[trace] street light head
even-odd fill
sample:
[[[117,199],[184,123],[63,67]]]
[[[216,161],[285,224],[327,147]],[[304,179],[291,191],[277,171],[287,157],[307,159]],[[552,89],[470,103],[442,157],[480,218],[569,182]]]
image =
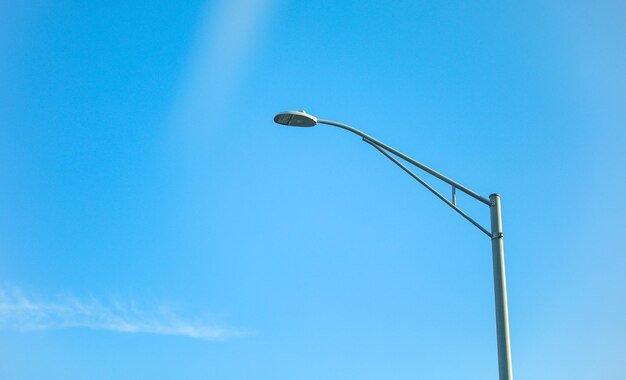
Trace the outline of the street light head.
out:
[[[317,123],[317,118],[313,116],[308,114],[303,110],[301,111],[288,111],[282,112],[278,114],[274,117],[274,121],[279,124],[283,125],[299,127],[314,127]]]

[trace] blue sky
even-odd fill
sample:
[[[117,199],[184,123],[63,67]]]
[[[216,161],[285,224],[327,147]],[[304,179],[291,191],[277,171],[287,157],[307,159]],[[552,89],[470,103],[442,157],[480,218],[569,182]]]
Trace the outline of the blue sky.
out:
[[[626,89],[625,6],[618,2],[437,3],[352,1],[218,0],[176,3],[155,1],[109,2],[7,1],[0,6],[0,377],[10,379],[156,378],[221,379],[485,379],[498,377],[490,241],[359,138],[336,128],[289,129],[271,122],[276,112],[296,108],[355,126],[486,196],[495,191],[502,195],[514,375],[519,379],[572,379],[617,378],[625,372],[626,252],[623,245],[626,183]],[[458,204],[487,225],[488,209],[461,195]],[[433,182],[444,193],[450,189]]]

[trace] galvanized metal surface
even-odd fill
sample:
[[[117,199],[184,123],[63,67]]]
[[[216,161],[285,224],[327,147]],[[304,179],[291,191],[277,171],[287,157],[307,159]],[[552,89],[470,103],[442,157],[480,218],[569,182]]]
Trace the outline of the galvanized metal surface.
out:
[[[369,141],[373,142],[377,145],[412,164],[441,180],[455,187],[459,190],[489,206],[490,206],[490,201],[471,190],[436,171],[421,163],[409,157],[393,148],[370,136],[348,125],[332,121],[317,118],[318,123],[330,125],[345,129],[354,133]]]
[[[508,308],[504,254],[500,198],[499,194],[491,194],[488,199],[441,174],[370,136],[348,125],[332,121],[316,118],[316,122],[341,128],[359,135],[366,142],[373,146],[407,173],[419,182],[449,206],[491,238],[492,246],[495,304],[496,316],[497,340],[499,375],[500,380],[513,380],[509,329]],[[490,207],[491,232],[483,227],[456,206],[456,193],[457,189],[476,199]],[[452,186],[452,201],[449,200],[391,155],[392,154],[412,164],[439,179]],[[309,117],[304,111],[288,111],[289,114],[301,113]],[[280,123],[290,125],[287,120]]]
[[[467,220],[479,229],[489,237],[492,237],[491,233],[485,228],[469,216],[446,198],[426,182],[397,160],[380,147],[375,143],[369,140],[364,138],[363,140],[371,145],[402,169],[408,174],[415,179],[424,186],[445,203],[456,211]],[[455,194],[453,199],[456,198]]]
[[[506,281],[502,225],[500,196],[496,193],[489,196],[492,203],[490,208],[491,220],[492,242],[493,268],[496,318],[499,370],[500,380],[513,380],[509,328],[508,307]]]

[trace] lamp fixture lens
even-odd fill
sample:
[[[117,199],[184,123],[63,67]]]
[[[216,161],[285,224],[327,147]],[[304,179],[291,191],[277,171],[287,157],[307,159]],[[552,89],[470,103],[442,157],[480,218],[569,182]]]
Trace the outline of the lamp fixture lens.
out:
[[[311,127],[317,125],[317,120],[314,116],[310,115],[303,111],[286,111],[278,114],[274,117],[274,121],[279,124],[283,125],[299,127]]]

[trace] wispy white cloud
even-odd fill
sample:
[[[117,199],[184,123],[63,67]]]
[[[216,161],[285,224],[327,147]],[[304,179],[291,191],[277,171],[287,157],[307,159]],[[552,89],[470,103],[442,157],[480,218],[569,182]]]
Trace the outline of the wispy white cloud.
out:
[[[133,302],[124,303],[117,301],[106,303],[95,298],[84,300],[71,296],[58,297],[50,302],[45,302],[25,296],[19,289],[12,289],[0,288],[0,328],[25,331],[78,328],[110,331],[124,333],[141,333],[178,336],[207,340],[220,340],[247,334],[242,331],[218,325],[209,318],[205,316],[198,318],[184,318],[162,307],[152,310],[141,309]]]

